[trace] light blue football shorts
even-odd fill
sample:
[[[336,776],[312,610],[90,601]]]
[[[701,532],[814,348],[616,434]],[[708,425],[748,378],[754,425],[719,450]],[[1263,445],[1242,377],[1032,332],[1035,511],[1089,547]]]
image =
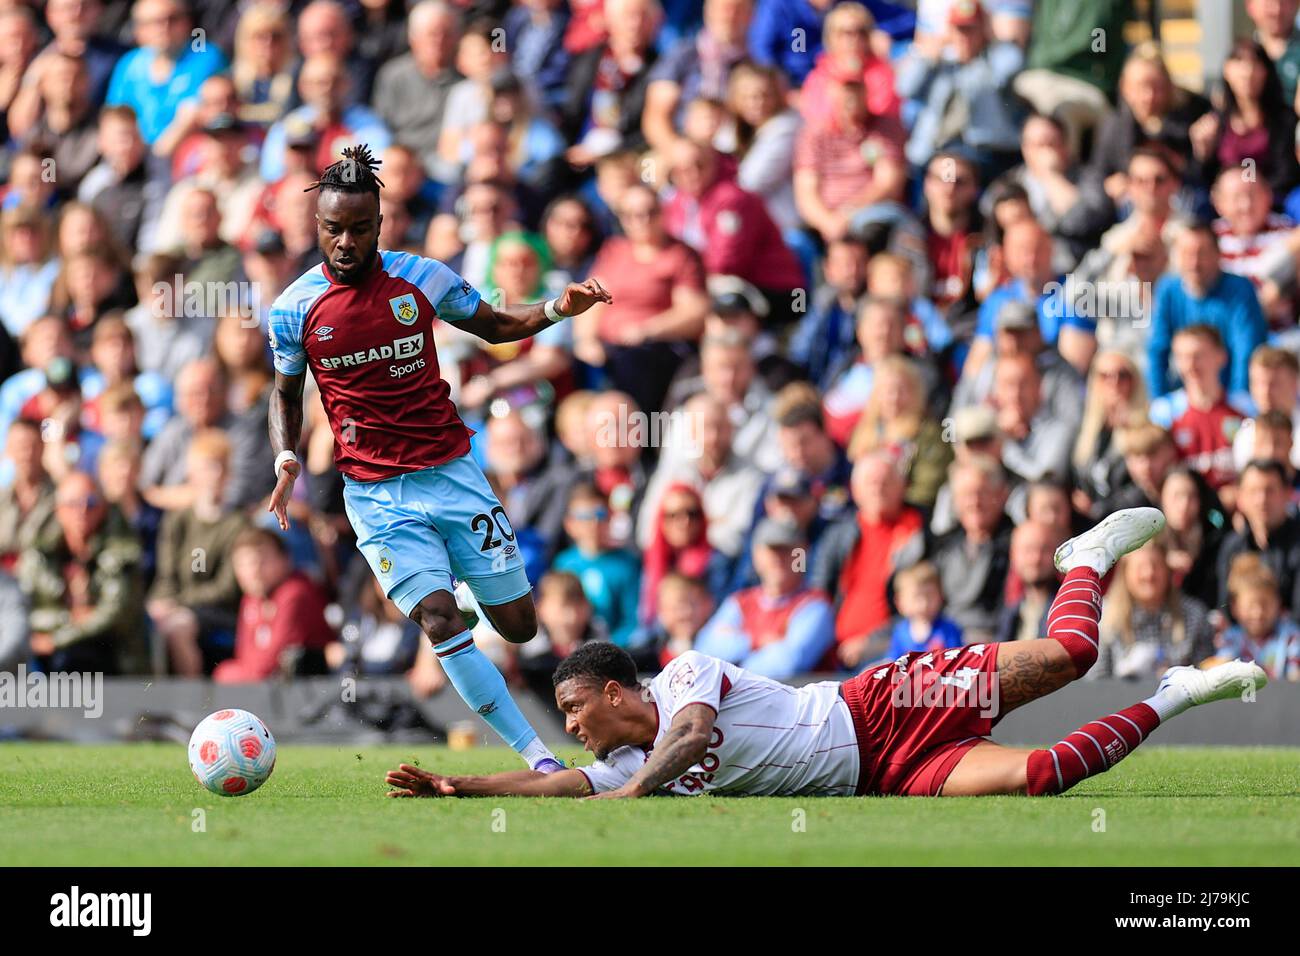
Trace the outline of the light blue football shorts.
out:
[[[483,472],[468,454],[447,463],[373,482],[355,481],[345,476],[344,498],[346,513],[357,536],[357,545],[388,596],[406,616],[427,595],[436,590],[453,591],[453,578],[467,582],[481,606],[501,605],[531,592],[514,530]]]

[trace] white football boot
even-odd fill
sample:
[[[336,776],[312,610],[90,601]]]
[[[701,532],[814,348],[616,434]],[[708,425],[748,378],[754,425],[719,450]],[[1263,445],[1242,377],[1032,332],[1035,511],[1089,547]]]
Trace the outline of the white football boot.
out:
[[[1190,666],[1175,666],[1166,670],[1155,693],[1172,701],[1185,698],[1187,707],[1200,705],[1213,701],[1240,698],[1265,686],[1268,681],[1266,673],[1256,663],[1239,660],[1226,662],[1204,670]]]
[[[1066,541],[1055,551],[1054,564],[1058,571],[1064,573],[1077,567],[1090,567],[1103,577],[1122,556],[1142,546],[1165,527],[1165,517],[1158,508],[1140,507],[1115,512],[1084,533]]]

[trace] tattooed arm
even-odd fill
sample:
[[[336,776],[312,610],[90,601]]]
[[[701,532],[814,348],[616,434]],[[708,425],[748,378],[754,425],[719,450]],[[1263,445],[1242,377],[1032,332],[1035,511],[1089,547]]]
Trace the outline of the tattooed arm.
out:
[[[677,713],[662,741],[658,743],[645,765],[625,784],[619,789],[595,795],[590,799],[641,797],[652,793],[663,784],[680,776],[705,757],[717,715],[713,708],[704,704],[690,704]]]
[[[271,446],[278,454],[282,451],[296,451],[300,440],[303,417],[302,402],[305,374],[289,375],[276,371],[275,382],[269,401],[268,423]],[[277,518],[281,529],[288,530],[288,520],[286,511],[296,478],[302,468],[296,461],[288,461],[281,468],[268,508]]]

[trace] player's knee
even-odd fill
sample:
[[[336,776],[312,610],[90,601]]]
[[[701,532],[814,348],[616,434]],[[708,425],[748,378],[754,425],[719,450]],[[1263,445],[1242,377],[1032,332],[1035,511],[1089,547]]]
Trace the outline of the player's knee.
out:
[[[1004,782],[1004,794],[1028,794],[1028,759],[1010,767]]]
[[[1057,629],[1050,632],[1048,636],[1060,645],[1074,672],[1073,679],[1082,678],[1098,660],[1098,644],[1096,638],[1082,633],[1076,630]]]
[[[450,593],[439,591],[428,596],[413,608],[410,615],[433,645],[437,645],[458,635],[466,630],[464,619]]]
[[[1098,660],[1098,646],[1088,642],[1081,642],[1067,648],[1074,671],[1074,676],[1076,680],[1084,677],[1087,673]]]
[[[495,630],[508,641],[521,644],[529,641],[538,633],[538,624],[535,608],[530,595],[526,597],[502,606],[491,607],[488,612]]]

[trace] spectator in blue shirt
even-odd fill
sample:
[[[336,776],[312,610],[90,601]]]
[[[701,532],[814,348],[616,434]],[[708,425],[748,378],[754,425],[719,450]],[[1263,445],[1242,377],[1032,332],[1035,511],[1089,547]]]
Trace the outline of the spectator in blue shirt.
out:
[[[827,595],[807,587],[805,577],[807,539],[797,525],[764,518],[755,533],[752,554],[760,585],[730,595],[697,637],[695,649],[702,653],[724,659],[764,676],[783,680],[814,670],[834,643],[834,614]]]
[[[1212,228],[1207,222],[1185,228],[1175,242],[1172,260],[1175,271],[1161,279],[1156,286],[1152,325],[1148,346],[1150,393],[1157,397],[1173,390],[1175,383],[1170,371],[1170,355],[1174,333],[1190,325],[1207,323],[1219,331],[1230,357],[1221,380],[1230,392],[1247,392],[1249,387],[1249,362],[1251,353],[1267,339],[1267,324],[1250,279],[1221,271],[1218,245]]]
[[[382,153],[391,144],[391,134],[381,118],[367,107],[355,104],[349,105],[351,97],[351,80],[342,61],[329,53],[307,59],[299,74],[298,85],[304,104],[270,127],[261,152],[260,175],[268,183],[275,183],[286,174],[286,152],[290,130],[306,125],[333,142],[341,140],[367,142],[376,153]],[[338,158],[331,152],[328,158],[316,155],[315,162],[319,167]]]
[[[858,307],[867,288],[868,248],[864,242],[849,236],[829,242],[823,264],[824,278],[813,297],[812,307],[795,328],[789,344],[789,357],[803,367],[811,381],[823,390],[830,386],[836,374],[857,347],[856,332]]]
[[[138,47],[125,54],[116,64],[110,82],[106,101],[108,105],[128,105],[135,111],[143,138],[152,146],[172,122],[182,104],[197,99],[200,86],[205,80],[227,68],[226,57],[216,46],[191,36],[192,17],[181,0],[138,0],[132,13]]]
[[[818,540],[828,523],[820,513],[819,491],[807,475],[786,465],[780,469],[766,482],[763,493],[755,510],[755,530],[767,518],[793,523],[803,530],[808,542],[807,563],[811,566]],[[759,584],[759,580],[751,556],[753,531],[747,540],[745,549],[737,560],[727,588],[728,593]]]
[[[1043,342],[1056,347],[1062,356],[1081,374],[1086,374],[1096,349],[1096,322],[1077,312],[1065,291],[1065,279],[1052,269],[1052,240],[1046,229],[1030,218],[1007,228],[1003,238],[1002,251],[1010,279],[990,293],[980,308],[974,341],[967,362],[979,368],[991,351],[999,314],[1007,302],[1022,302],[1035,307]]]
[[[638,623],[638,606],[640,590],[640,561],[629,552],[609,547],[609,509],[607,500],[593,484],[584,483],[575,486],[570,495],[564,523],[565,532],[574,543],[555,558],[553,570],[570,572],[579,579],[596,618],[601,620],[613,643],[626,647]]]
[[[762,65],[779,67],[790,78],[792,86],[801,86],[822,50],[823,23],[827,13],[840,0],[758,0],[749,30],[749,48],[752,58]],[[916,13],[901,5],[883,0],[865,0],[864,4],[872,14],[878,29],[894,40],[905,39],[912,35],[916,22]]]
[[[999,173],[1015,164],[1020,135],[1019,116],[1008,88],[1024,62],[1024,52],[1015,43],[993,42],[984,10],[977,2],[952,6],[947,22],[948,57],[941,37],[926,44],[918,41],[896,69],[896,86],[901,97],[918,101],[920,105],[905,152],[909,161],[916,167],[925,166],[936,151],[962,144],[978,156],[987,172]]]
[[[513,53],[511,60],[512,68],[516,75],[527,78],[530,86],[537,96],[539,104],[547,110],[559,110],[566,98],[566,81],[569,55],[561,43],[569,21],[568,5],[562,0],[524,0],[508,10],[502,22],[508,47]]]

